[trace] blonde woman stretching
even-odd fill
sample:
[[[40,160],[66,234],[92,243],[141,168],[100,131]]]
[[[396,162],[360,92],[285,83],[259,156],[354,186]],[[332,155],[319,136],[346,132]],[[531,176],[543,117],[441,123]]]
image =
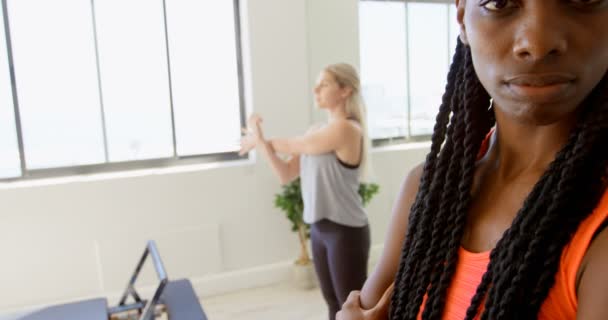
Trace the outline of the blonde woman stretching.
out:
[[[257,146],[268,161],[283,185],[300,176],[302,195],[304,205],[304,221],[311,225],[311,236],[313,259],[322,292],[329,309],[329,319],[333,320],[351,290],[359,290],[367,278],[367,264],[370,246],[370,234],[367,217],[358,192],[359,180],[365,170],[368,145],[365,122],[365,109],[360,93],[360,82],[356,70],[348,64],[334,64],[326,67],[320,74],[314,92],[317,105],[328,112],[328,122],[318,128],[309,130],[306,134],[297,137],[269,139],[265,138],[261,125],[263,119],[256,114],[249,118],[247,131],[241,142],[241,155],[246,153]],[[292,156],[286,161],[279,157],[277,153]]]

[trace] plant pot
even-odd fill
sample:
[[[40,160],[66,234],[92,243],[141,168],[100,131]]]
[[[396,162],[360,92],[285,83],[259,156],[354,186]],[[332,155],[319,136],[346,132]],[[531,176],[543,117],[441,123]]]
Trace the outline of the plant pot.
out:
[[[303,264],[294,263],[293,267],[293,282],[296,288],[305,290],[309,290],[318,287],[318,282],[314,266],[311,260],[309,263]]]

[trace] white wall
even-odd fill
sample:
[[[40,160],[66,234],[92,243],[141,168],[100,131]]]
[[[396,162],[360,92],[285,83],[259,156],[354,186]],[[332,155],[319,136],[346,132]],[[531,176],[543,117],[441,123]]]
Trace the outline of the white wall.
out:
[[[352,0],[306,0],[308,21],[307,19],[308,46],[307,50],[308,54],[309,76],[311,88],[317,78],[319,73],[326,65],[339,62],[349,63],[355,66],[359,67],[358,10],[358,1]],[[317,108],[314,108],[312,119],[316,122],[326,119],[323,111]],[[314,100],[311,94],[310,99],[312,105]]]
[[[11,312],[29,307],[96,296],[114,296],[123,289],[147,239],[155,239],[171,278],[190,277],[200,296],[287,280],[289,268],[298,251],[297,240],[282,212],[273,207],[274,194],[280,189],[267,164],[251,160],[210,168],[200,166],[66,179],[13,184],[0,186],[0,313]],[[357,0],[242,0],[243,27],[246,35],[244,46],[250,107],[264,116],[268,135],[291,135],[300,133],[315,120],[323,116],[311,107],[312,97],[309,91],[322,65],[343,60],[358,65]],[[374,169],[382,191],[369,206],[373,245],[378,249],[382,242],[396,193],[404,176],[411,167],[422,160],[426,150],[426,146],[409,146],[402,149],[375,151],[373,155]]]

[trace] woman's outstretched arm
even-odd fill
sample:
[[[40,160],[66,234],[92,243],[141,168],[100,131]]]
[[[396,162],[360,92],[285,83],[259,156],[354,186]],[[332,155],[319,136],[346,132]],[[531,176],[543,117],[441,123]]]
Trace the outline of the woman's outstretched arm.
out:
[[[299,176],[300,164],[300,154],[292,154],[290,159],[286,161],[282,159],[278,156],[271,143],[266,140],[260,141],[260,146],[261,152],[270,164],[275,174],[279,179],[281,184],[283,185],[288,183]]]
[[[275,152],[286,154],[307,154],[311,155],[327,153],[334,151],[343,147],[353,139],[353,135],[361,136],[360,128],[351,121],[344,119],[340,119],[332,122],[316,130],[312,130],[301,136],[290,138],[282,138],[270,139],[269,142]]]
[[[241,142],[241,149],[239,153],[241,155],[248,153],[249,151],[257,146],[260,150],[264,158],[266,158],[275,174],[279,179],[281,184],[286,184],[299,176],[300,164],[300,159],[299,154],[291,154],[291,158],[289,160],[285,160],[279,157],[270,142],[265,139],[264,133],[261,125],[262,119],[257,115],[252,115],[248,121],[248,129],[243,129],[245,136],[242,137]]]

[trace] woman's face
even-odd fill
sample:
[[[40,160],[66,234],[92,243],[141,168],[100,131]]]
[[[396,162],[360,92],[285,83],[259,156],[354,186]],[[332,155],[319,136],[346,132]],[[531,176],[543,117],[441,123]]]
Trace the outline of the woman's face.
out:
[[[539,125],[551,124],[571,115],[607,72],[608,68],[608,0],[456,0],[458,7],[458,19],[461,26],[461,40],[470,46],[475,70],[481,82],[493,99],[495,108],[509,117],[521,122]]]
[[[344,105],[346,99],[348,95],[346,88],[341,88],[337,82],[332,74],[324,71],[320,74],[316,84],[314,88],[314,93],[316,102],[319,107],[323,109],[333,109],[342,105]]]

